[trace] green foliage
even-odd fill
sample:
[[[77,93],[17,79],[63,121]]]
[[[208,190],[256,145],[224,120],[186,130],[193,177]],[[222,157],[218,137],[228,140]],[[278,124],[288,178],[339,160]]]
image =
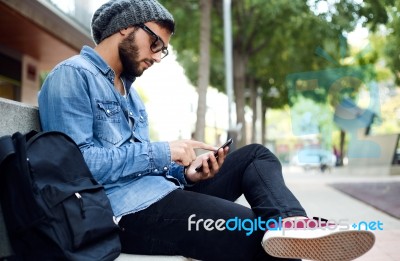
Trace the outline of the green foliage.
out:
[[[387,43],[385,53],[387,56],[387,62],[390,69],[394,72],[396,84],[400,86],[400,50],[399,46],[400,42],[400,1],[395,1],[395,5],[387,7],[388,12],[390,17],[389,23],[387,25],[388,36],[387,37]]]
[[[386,8],[394,5],[395,4],[399,5],[397,4],[398,0],[368,0],[364,1],[363,6],[359,11],[359,16],[363,18],[363,25],[368,26],[372,29],[370,30],[375,31],[380,24],[387,24],[389,20],[390,16],[386,9]]]
[[[288,95],[298,95],[289,92],[286,80],[287,76],[295,73],[334,69],[347,65],[343,63],[344,59],[351,56],[347,43],[341,36],[353,30],[359,22],[370,26],[371,30],[377,29],[379,25],[388,23],[393,32],[389,38],[390,44],[385,53],[393,57],[399,57],[400,48],[398,48],[400,27],[399,14],[399,1],[391,0],[367,0],[363,1],[345,0],[338,1],[316,0],[312,1],[296,0],[233,0],[232,7],[233,46],[235,51],[242,53],[247,61],[246,82],[251,82],[263,88],[263,98],[268,107],[279,108],[289,103]],[[191,82],[196,86],[197,80],[199,53],[199,0],[160,0],[171,12],[174,16],[177,24],[176,33],[171,42],[178,54],[178,59],[184,67]],[[225,83],[223,39],[223,8],[221,0],[214,0],[212,13],[211,46],[211,64],[210,84],[222,91],[225,89]],[[324,87],[313,93],[309,93],[308,97],[322,103],[329,101],[329,87]],[[362,66],[377,62],[377,52],[362,57],[358,57],[358,61],[352,65]],[[400,59],[392,59],[389,65],[399,72],[400,66]],[[325,4],[331,7],[323,12],[318,13],[316,5]],[[267,94],[274,88],[278,90],[279,96],[271,97]],[[363,71],[373,77],[373,71]]]

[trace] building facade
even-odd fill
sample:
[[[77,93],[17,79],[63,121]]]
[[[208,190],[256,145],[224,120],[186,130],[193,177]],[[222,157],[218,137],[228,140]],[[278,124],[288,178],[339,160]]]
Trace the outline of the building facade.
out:
[[[63,60],[78,53],[83,45],[95,46],[91,38],[90,23],[93,10],[105,1],[86,0],[0,0],[0,97],[6,98],[30,104],[37,105],[37,96],[41,83],[47,72],[51,70],[54,66]]]

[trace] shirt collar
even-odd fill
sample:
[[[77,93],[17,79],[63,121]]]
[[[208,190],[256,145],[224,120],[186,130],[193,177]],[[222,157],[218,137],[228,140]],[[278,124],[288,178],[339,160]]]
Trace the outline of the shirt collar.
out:
[[[88,46],[84,45],[80,53],[82,56],[86,58],[95,66],[105,75],[111,70],[112,70],[99,54],[92,48]]]
[[[80,53],[81,55],[85,57],[105,75],[106,75],[112,70],[111,68],[104,60],[94,49],[89,46],[84,45]],[[124,74],[120,76],[126,81],[125,84],[126,87],[129,88],[135,80],[135,77],[130,75]]]

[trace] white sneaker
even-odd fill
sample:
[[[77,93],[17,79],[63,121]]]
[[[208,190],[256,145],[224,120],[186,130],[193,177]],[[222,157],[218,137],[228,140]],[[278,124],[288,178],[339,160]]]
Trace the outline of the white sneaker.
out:
[[[369,231],[356,230],[348,229],[346,230],[333,224],[320,224],[316,226],[311,225],[304,229],[304,223],[284,223],[286,229],[271,229],[266,232],[263,238],[262,243],[263,248],[269,255],[281,258],[296,258],[312,260],[329,261],[333,261],[352,260],[364,254],[372,248],[375,242],[375,235]],[[306,219],[305,222],[312,220]]]

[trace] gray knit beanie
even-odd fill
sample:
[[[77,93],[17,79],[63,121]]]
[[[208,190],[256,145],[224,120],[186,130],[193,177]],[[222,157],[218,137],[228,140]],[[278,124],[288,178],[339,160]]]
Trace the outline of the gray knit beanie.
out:
[[[130,26],[157,20],[167,20],[174,22],[173,17],[166,8],[161,5],[157,0],[111,0],[100,7],[94,14],[92,20],[92,36],[95,43],[98,44],[104,39],[120,30]]]

